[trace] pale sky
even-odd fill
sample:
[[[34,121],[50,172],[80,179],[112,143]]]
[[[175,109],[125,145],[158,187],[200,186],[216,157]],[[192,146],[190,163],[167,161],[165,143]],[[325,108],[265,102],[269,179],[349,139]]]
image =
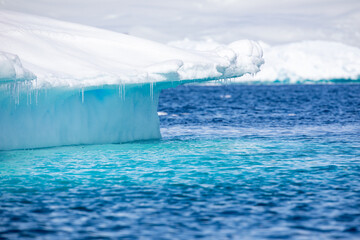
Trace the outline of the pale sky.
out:
[[[239,0],[201,0],[197,1],[183,0],[174,0],[170,1],[160,0],[147,1],[143,0],[128,1],[116,0],[104,0],[100,1],[92,0],[1,0],[0,7],[4,9],[45,16],[67,21],[75,22],[129,34],[165,43],[186,38],[193,40],[199,40],[212,39],[219,42],[226,43],[236,40],[245,38],[264,41],[271,44],[285,43],[304,40],[328,40],[337,41],[360,47],[360,0],[276,0],[272,1],[262,0],[243,1]]]

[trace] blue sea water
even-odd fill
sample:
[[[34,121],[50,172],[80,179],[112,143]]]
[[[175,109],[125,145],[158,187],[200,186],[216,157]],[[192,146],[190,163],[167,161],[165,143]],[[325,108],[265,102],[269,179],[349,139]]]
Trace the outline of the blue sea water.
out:
[[[0,151],[0,239],[336,239],[360,239],[360,85],[334,84],[330,85],[244,85],[198,86],[188,85],[162,91],[159,106],[161,131],[163,136],[161,140],[105,145],[73,146],[32,150]]]

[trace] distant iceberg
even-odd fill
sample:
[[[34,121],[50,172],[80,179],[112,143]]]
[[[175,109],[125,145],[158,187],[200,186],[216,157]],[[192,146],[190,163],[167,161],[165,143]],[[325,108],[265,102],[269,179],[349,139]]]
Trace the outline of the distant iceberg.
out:
[[[341,81],[360,81],[360,49],[356,47],[346,45],[342,43],[327,41],[302,41],[293,43],[271,46],[263,42],[260,42],[264,55],[263,55],[265,63],[261,67],[259,72],[255,74],[247,74],[238,78],[232,79],[232,82],[249,83],[259,82],[264,83],[272,83],[276,82],[285,83],[311,83]],[[222,45],[212,40],[202,41],[193,41],[186,39],[186,40],[170,42],[168,45],[189,51],[211,51]]]
[[[210,51],[187,51],[127,35],[91,27],[8,11],[0,11],[0,150],[31,148],[79,144],[117,143],[136,140],[158,138],[160,137],[157,109],[158,94],[161,89],[175,86],[184,82],[205,81],[238,77],[258,72],[263,63],[262,50],[258,43],[247,40],[237,41],[228,45],[222,45]]]
[[[263,43],[261,44],[264,50],[264,54],[265,64],[261,67],[261,71],[257,73],[254,77],[248,75],[238,78],[237,81],[279,82],[288,83],[311,83],[322,82],[345,81],[360,81],[360,49],[356,47],[351,46],[341,43],[326,41],[302,41],[289,44],[274,46],[267,45]]]

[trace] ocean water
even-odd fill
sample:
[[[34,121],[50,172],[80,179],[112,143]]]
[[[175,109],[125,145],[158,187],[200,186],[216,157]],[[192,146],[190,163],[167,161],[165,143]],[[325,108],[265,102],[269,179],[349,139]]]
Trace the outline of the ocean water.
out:
[[[360,85],[333,84],[329,85],[244,85],[198,86],[189,85],[163,91],[160,96],[159,109],[162,139],[121,144],[78,146],[0,152],[0,239],[360,239]]]

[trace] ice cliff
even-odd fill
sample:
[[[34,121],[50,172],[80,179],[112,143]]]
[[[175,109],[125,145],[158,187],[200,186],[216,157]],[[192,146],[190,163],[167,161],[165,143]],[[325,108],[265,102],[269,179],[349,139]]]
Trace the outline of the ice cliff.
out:
[[[202,81],[238,77],[248,73],[252,74],[257,72],[263,62],[261,47],[255,42],[247,40],[236,41],[228,45],[221,45],[210,51],[188,51],[127,35],[91,27],[8,11],[0,11],[0,150],[44,147],[77,144],[90,144],[113,143],[145,139],[160,138],[158,117],[156,112],[159,90],[190,81]]]

